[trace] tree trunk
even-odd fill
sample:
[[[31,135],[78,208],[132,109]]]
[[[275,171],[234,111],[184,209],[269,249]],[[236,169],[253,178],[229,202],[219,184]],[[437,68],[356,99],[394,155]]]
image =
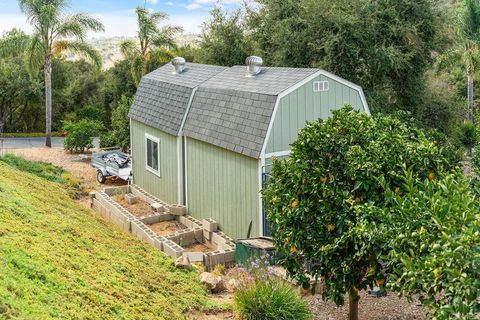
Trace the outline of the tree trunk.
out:
[[[51,133],[52,111],[52,78],[51,80],[52,74],[52,59],[49,54],[45,59],[45,68],[44,72],[45,76],[45,89],[46,111],[46,147],[50,148],[52,147],[51,140]]]
[[[467,82],[468,86],[467,91],[467,119],[468,121],[473,123],[473,98],[474,86],[473,75],[470,71],[467,74]]]
[[[349,290],[349,320],[358,320],[358,306],[360,298],[357,291],[353,288]]]

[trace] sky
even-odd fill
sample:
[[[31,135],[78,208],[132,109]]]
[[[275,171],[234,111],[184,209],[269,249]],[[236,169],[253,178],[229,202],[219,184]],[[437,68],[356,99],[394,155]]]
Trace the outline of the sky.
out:
[[[170,16],[169,24],[182,26],[187,33],[199,33],[202,23],[208,19],[209,12],[218,0],[70,0],[71,8],[71,12],[86,12],[97,18],[101,19],[104,24],[106,29],[104,33],[89,34],[89,37],[105,37],[124,36],[129,37],[135,35],[136,27],[134,8],[138,6],[142,6],[146,3],[147,8],[165,12]],[[13,28],[19,28],[27,32],[31,31],[25,17],[19,9],[17,0],[0,0],[0,34]],[[226,9],[235,8],[244,1],[242,0],[222,0],[221,3]]]

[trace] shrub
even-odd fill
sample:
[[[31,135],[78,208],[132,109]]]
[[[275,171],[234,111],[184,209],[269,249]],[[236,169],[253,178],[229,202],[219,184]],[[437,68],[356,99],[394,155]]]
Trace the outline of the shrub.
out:
[[[64,148],[69,151],[74,152],[82,152],[87,149],[93,148],[93,137],[98,134],[98,131],[103,127],[100,122],[84,119],[77,122],[65,122],[63,128],[67,135],[64,141]]]
[[[130,147],[130,124],[128,114],[131,106],[133,102],[132,98],[126,96],[122,96],[117,107],[114,111],[112,115],[112,131],[105,133],[100,136],[100,145],[102,148],[111,147],[120,147],[124,151],[128,151]]]
[[[472,191],[469,182],[459,173],[444,177],[441,181],[433,180],[420,181],[414,178],[411,171],[406,171],[401,196],[386,186],[388,203],[383,212],[383,220],[389,222],[382,225],[381,231],[390,239],[389,252],[384,258],[390,270],[388,285],[391,289],[409,296],[419,294],[422,302],[437,320],[458,319],[476,319],[476,314],[480,309],[480,203]]]
[[[471,123],[470,122],[466,122],[459,126],[457,134],[458,139],[464,148],[471,150],[475,145],[477,141],[477,137],[476,130],[475,126]]]
[[[333,112],[332,118],[309,123],[299,134],[298,140],[293,143],[291,157],[285,160],[274,160],[270,179],[263,192],[266,208],[277,250],[282,257],[280,262],[292,276],[306,287],[309,283],[307,272],[317,279],[323,276],[325,283],[323,298],[332,300],[338,305],[343,305],[345,292],[350,294],[350,319],[358,319],[358,291],[379,283],[383,283],[385,278],[378,255],[384,252],[387,240],[384,234],[377,232],[377,224],[382,222],[382,217],[377,210],[357,210],[363,204],[381,207],[385,204],[384,186],[378,182],[381,176],[385,184],[400,195],[403,191],[401,174],[404,166],[411,168],[414,177],[420,179],[435,179],[456,166],[446,160],[443,148],[429,139],[423,131],[394,117],[384,116],[370,117],[349,107]]]
[[[250,283],[241,286],[235,295],[233,308],[240,319],[247,320],[272,320],[276,319],[293,320],[302,320],[313,319],[307,302],[303,300],[291,285],[279,279],[272,278],[269,280],[261,279],[257,279]]]

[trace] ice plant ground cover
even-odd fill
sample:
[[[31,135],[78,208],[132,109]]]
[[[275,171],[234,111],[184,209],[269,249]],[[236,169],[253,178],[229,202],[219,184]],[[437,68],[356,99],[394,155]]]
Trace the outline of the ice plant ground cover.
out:
[[[155,319],[183,319],[185,312],[191,309],[204,307],[207,303],[206,295],[195,273],[176,269],[172,261],[157,250],[130,237],[98,218],[70,198],[64,186],[18,170],[0,161],[0,318],[22,318],[43,319],[48,318]]]

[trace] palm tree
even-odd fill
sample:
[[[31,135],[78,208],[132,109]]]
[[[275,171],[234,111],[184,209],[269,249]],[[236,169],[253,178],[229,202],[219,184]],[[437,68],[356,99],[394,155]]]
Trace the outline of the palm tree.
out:
[[[164,63],[170,60],[174,56],[172,51],[177,48],[173,37],[178,33],[183,31],[182,27],[168,25],[162,27],[158,26],[161,22],[168,19],[168,14],[161,12],[151,12],[145,8],[138,7],[136,10],[137,17],[139,46],[132,40],[126,40],[121,45],[121,50],[126,59],[130,60],[131,66],[131,71],[134,82],[138,86],[142,76],[149,72],[152,62]]]
[[[440,56],[439,63],[439,67],[442,69],[446,67],[458,64],[459,62],[463,65],[467,78],[467,121],[473,122],[474,79],[473,77],[475,70],[480,64],[480,0],[463,0],[463,3],[459,11],[457,24],[456,37],[456,44],[455,48]]]
[[[17,42],[15,46],[17,50],[24,50],[28,57],[29,64],[32,69],[43,67],[44,72],[45,84],[46,122],[46,146],[51,148],[51,127],[52,105],[52,60],[54,56],[58,56],[67,51],[83,56],[90,60],[100,68],[101,64],[101,59],[97,51],[84,41],[88,31],[104,31],[104,26],[100,21],[85,14],[81,13],[71,14],[66,14],[69,4],[69,0],[19,0],[19,5],[21,10],[27,17],[29,22],[33,28],[33,33],[28,42]]]

